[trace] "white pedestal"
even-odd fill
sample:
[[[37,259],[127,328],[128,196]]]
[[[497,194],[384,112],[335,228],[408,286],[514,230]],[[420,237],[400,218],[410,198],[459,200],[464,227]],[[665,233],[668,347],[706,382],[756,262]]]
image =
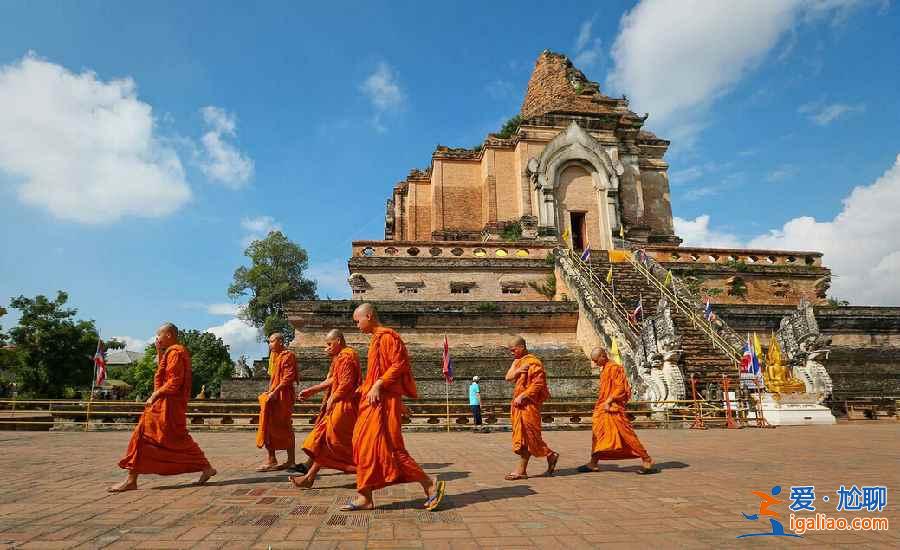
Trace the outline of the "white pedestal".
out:
[[[836,420],[829,408],[817,403],[817,396],[809,394],[780,394],[762,393],[762,412],[765,419],[769,424],[776,426],[809,425],[823,425],[836,424]],[[755,418],[755,412],[748,416]]]

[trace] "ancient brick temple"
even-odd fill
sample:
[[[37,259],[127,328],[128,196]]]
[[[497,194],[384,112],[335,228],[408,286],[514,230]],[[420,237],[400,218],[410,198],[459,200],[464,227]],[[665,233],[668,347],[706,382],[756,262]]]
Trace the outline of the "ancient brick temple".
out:
[[[556,398],[590,398],[595,381],[586,355],[594,345],[618,345],[639,397],[659,402],[686,397],[688,375],[698,374],[707,390],[725,375],[737,378],[736,361],[747,331],[757,331],[765,341],[774,330],[792,363],[809,371],[809,386],[834,395],[863,386],[900,389],[895,363],[900,342],[900,314],[893,308],[825,308],[830,276],[819,252],[684,247],[674,231],[666,152],[670,143],[643,129],[648,117],[630,111],[628,99],[608,97],[564,56],[547,51],[539,54],[520,111],[502,135],[490,134],[477,149],[438,146],[425,169],[414,169],[389,192],[383,239],[354,242],[348,266],[353,300],[293,303],[288,316],[298,331],[293,346],[313,378],[326,367],[320,344],[329,328],[342,328],[364,355],[367,339],[356,332],[349,315],[360,300],[377,302],[386,323],[400,330],[412,351],[417,377],[426,397],[443,397],[444,388],[440,374],[440,347],[445,335],[450,342],[458,377],[482,376],[484,394],[500,399],[511,391],[501,380],[510,359],[502,346],[513,332],[525,335],[534,350],[546,358]],[[825,348],[844,359],[826,363],[830,378],[818,369]],[[463,398],[465,383],[453,385],[453,397]],[[711,322],[703,312],[707,299],[716,313]],[[640,302],[644,315],[632,315]]]

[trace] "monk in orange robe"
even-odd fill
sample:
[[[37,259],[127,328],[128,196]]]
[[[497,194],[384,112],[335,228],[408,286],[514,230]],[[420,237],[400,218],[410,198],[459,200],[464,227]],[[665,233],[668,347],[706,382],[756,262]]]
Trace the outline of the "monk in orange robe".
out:
[[[517,470],[506,475],[505,479],[509,481],[527,479],[527,466],[531,456],[547,457],[547,468],[545,475],[551,476],[554,472],[560,455],[548,447],[541,437],[541,406],[550,396],[545,373],[542,363],[537,357],[529,353],[524,338],[515,336],[507,346],[515,359],[505,377],[506,380],[515,384],[511,409],[513,452],[521,456]]]
[[[346,345],[343,333],[337,330],[332,330],[326,335],[325,350],[332,360],[327,378],[320,384],[305,389],[298,395],[298,402],[320,391],[328,391],[325,401],[324,414],[319,417],[313,429],[305,439],[301,449],[313,460],[305,476],[290,476],[290,481],[299,488],[312,488],[318,472],[322,467],[335,469],[348,473],[356,473],[356,468],[353,459],[352,439],[358,411],[359,396],[357,390],[361,382],[361,370],[357,352]]]
[[[285,348],[283,334],[274,332],[268,339],[271,367],[269,390],[259,396],[260,412],[256,443],[258,448],[266,447],[267,453],[267,462],[255,469],[260,472],[282,470],[295,466],[295,439],[292,423],[292,415],[296,396],[295,385],[298,379],[296,358],[293,352]],[[287,461],[283,464],[277,464],[276,450],[287,450]]]
[[[436,510],[445,492],[445,482],[432,480],[412,458],[406,450],[401,431],[401,418],[404,407],[402,401],[403,396],[417,398],[417,391],[406,347],[397,332],[380,324],[375,306],[364,303],[354,310],[353,318],[361,332],[372,335],[368,351],[366,377],[360,389],[359,415],[353,434],[353,455],[357,470],[357,496],[340,509],[344,511],[369,510],[375,508],[371,492],[389,485],[414,482],[420,483],[426,495],[425,510]]]
[[[598,397],[592,417],[592,453],[589,463],[578,468],[580,472],[599,471],[598,461],[637,458],[642,459],[642,467],[638,474],[650,474],[660,472],[639,440],[626,415],[626,406],[631,396],[631,388],[624,369],[621,365],[610,360],[606,351],[596,347],[592,352],[591,359],[601,370]]]
[[[145,409],[131,438],[125,457],[119,461],[119,466],[129,471],[126,480],[109,488],[108,492],[122,492],[137,489],[137,481],[140,474],[174,475],[193,472],[202,472],[197,484],[204,484],[217,473],[187,431],[187,405],[191,395],[192,372],[190,354],[186,348],[177,342],[178,328],[170,322],[159,327],[156,336],[157,358],[158,365],[154,378],[154,390],[147,400]]]

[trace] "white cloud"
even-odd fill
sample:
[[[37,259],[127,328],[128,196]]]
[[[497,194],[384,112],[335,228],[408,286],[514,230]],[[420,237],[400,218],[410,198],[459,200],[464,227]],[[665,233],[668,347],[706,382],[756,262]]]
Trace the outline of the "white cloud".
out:
[[[686,184],[699,179],[705,176],[716,173],[731,166],[731,164],[723,165],[711,162],[689,166],[683,169],[670,172],[669,177],[671,183],[676,186]]]
[[[139,352],[143,352],[148,345],[154,342],[155,338],[144,339],[136,338],[129,336],[113,336],[112,338],[125,344],[127,350]]]
[[[235,360],[242,355],[247,355],[251,361],[268,355],[266,343],[258,341],[259,331],[252,324],[240,319],[232,318],[221,325],[210,327],[205,331],[213,334],[222,339],[225,344],[229,346],[230,356]]]
[[[589,67],[598,61],[602,54],[602,42],[600,38],[592,38],[592,32],[593,20],[587,20],[580,26],[575,45],[575,54],[573,60],[576,67]]]
[[[379,132],[384,132],[388,130],[381,123],[384,114],[388,112],[398,110],[404,105],[406,97],[401,88],[393,69],[386,62],[379,62],[374,70],[365,80],[361,86],[362,91],[370,100],[375,111],[372,123]]]
[[[856,187],[843,201],[843,209],[833,220],[821,222],[807,216],[795,218],[787,222],[780,228],[758,236],[745,243],[740,243],[735,236],[710,230],[708,215],[699,216],[694,220],[675,219],[677,233],[685,239],[685,245],[708,246],[746,246],[752,248],[819,251],[824,253],[823,263],[833,271],[833,282],[830,295],[858,304],[887,305],[900,305],[900,240],[896,239],[900,231],[900,216],[896,215],[900,207],[900,154],[894,165],[870,185]]]
[[[218,303],[207,305],[206,309],[209,314],[214,315],[237,316],[241,311],[244,305],[229,303]]]
[[[58,218],[87,224],[110,223],[125,217],[161,217],[176,211],[192,197],[181,162],[176,152],[157,135],[151,106],[137,99],[136,83],[130,78],[103,81],[91,70],[77,74],[64,67],[29,54],[16,62],[0,67],[0,169],[19,180],[18,195],[23,202],[46,209]]]
[[[796,175],[798,170],[794,167],[789,165],[785,165],[777,168],[768,173],[765,178],[767,182],[774,183],[778,183],[786,180]]]
[[[854,104],[835,103],[829,104],[820,101],[808,103],[798,108],[798,112],[808,115],[809,120],[820,126],[826,126],[839,119],[853,114],[865,112],[866,107],[864,103]]]
[[[282,227],[270,216],[259,216],[254,218],[243,218],[241,221],[241,227],[247,231],[247,233],[242,240],[242,245],[247,247],[252,241],[264,239],[271,231],[281,231]]]
[[[311,264],[305,276],[317,282],[317,292],[320,297],[329,297],[333,299],[344,299],[349,298],[351,294],[351,290],[348,281],[349,273],[346,260],[337,259],[324,262]]]
[[[716,247],[725,248],[737,247],[740,246],[740,240],[734,235],[713,230],[709,227],[710,215],[704,214],[692,220],[684,219],[677,217],[674,218],[674,225],[675,233],[684,240],[684,246]]]
[[[836,20],[847,17],[849,12],[865,2],[857,0],[758,0],[751,2],[740,0],[643,0],[621,18],[619,31],[612,48],[613,67],[607,82],[614,90],[628,95],[635,110],[651,113],[650,124],[670,137],[678,137],[690,144],[707,122],[709,105],[732,88],[761,62],[793,27],[800,22],[810,24],[829,18]]]
[[[239,188],[246,184],[252,177],[254,170],[254,162],[225,139],[236,137],[236,117],[221,108],[213,106],[207,106],[200,109],[208,129],[201,139],[203,150],[199,163],[202,170],[211,180],[222,183],[231,188]]]

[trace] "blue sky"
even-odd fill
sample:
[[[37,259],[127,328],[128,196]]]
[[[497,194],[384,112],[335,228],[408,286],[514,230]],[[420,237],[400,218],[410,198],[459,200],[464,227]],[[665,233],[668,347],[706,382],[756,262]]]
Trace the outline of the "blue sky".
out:
[[[0,257],[0,299],[66,290],[83,317],[95,319],[105,335],[145,340],[164,319],[188,328],[213,329],[238,351],[261,352],[250,330],[234,318],[225,292],[247,239],[276,226],[308,250],[321,296],[346,297],[346,262],[352,239],[382,238],[384,205],[392,186],[414,167],[427,167],[434,145],[472,146],[518,110],[535,59],[543,48],[566,53],[607,95],[628,95],[636,112],[651,112],[647,127],[673,143],[668,156],[677,228],[688,244],[823,250],[835,274],[834,295],[861,303],[900,304],[900,250],[895,235],[900,229],[900,132],[900,16],[894,3],[865,0],[718,2],[557,2],[453,3],[434,8],[418,3],[129,3],[6,3],[0,10],[0,225],[4,252]]]

